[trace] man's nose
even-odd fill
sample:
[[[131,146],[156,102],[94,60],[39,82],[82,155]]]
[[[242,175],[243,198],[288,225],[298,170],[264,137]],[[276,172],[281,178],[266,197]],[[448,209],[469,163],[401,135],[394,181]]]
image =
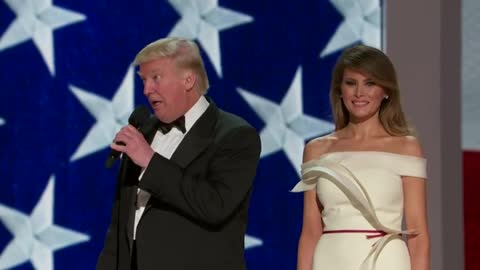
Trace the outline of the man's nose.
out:
[[[144,87],[143,92],[146,97],[149,93],[153,92],[152,91],[152,87],[150,82],[148,81],[150,80],[145,80],[144,83]]]

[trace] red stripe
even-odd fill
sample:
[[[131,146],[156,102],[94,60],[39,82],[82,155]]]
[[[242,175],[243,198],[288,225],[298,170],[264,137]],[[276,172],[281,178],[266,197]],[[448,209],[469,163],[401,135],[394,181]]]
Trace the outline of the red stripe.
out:
[[[366,235],[366,238],[369,239],[373,238],[382,237],[386,235],[387,233],[383,231],[377,230],[352,230],[349,229],[345,230],[329,230],[323,231],[324,234],[343,233],[363,233],[368,234],[370,235]]]
[[[475,270],[480,269],[480,260],[478,255],[480,254],[480,230],[478,229],[480,226],[480,207],[478,207],[480,203],[480,199],[478,192],[480,189],[480,177],[478,173],[478,169],[480,164],[480,151],[463,151],[463,173],[464,185],[463,189],[464,195],[464,229],[465,261],[465,270]]]

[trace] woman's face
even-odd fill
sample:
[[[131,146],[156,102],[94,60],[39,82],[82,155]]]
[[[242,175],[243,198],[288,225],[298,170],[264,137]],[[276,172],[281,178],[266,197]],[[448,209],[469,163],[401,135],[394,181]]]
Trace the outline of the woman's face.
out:
[[[376,84],[372,79],[359,72],[347,68],[344,71],[343,78],[341,84],[341,97],[344,104],[350,115],[350,121],[363,121],[378,115],[381,103],[386,96],[384,89]]]

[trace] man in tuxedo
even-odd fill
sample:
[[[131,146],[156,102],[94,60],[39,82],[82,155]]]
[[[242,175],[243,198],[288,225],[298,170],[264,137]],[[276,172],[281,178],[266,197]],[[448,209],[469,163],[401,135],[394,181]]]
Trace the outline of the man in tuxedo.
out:
[[[151,270],[157,269],[174,270],[202,269],[209,270],[245,270],[244,253],[244,236],[247,224],[249,199],[260,153],[260,141],[256,130],[240,117],[221,110],[208,98],[204,96],[209,86],[207,77],[198,47],[194,42],[179,38],[164,38],[149,44],[136,55],[135,62],[139,67],[138,73],[144,84],[144,92],[155,115],[145,124],[154,127],[143,135],[138,129],[130,125],[123,127],[116,135],[110,148],[123,153],[111,221],[107,234],[104,247],[99,257],[97,265],[98,270],[119,270],[128,269]]]

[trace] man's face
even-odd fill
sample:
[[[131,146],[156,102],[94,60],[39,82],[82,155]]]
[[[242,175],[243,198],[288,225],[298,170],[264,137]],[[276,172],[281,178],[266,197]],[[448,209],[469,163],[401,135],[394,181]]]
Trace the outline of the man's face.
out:
[[[156,117],[163,122],[169,123],[175,120],[184,114],[189,108],[188,97],[187,97],[189,90],[186,81],[187,72],[177,67],[174,61],[169,58],[162,58],[146,62],[140,65],[138,73],[142,80],[144,85],[144,94],[147,98],[153,110]]]

